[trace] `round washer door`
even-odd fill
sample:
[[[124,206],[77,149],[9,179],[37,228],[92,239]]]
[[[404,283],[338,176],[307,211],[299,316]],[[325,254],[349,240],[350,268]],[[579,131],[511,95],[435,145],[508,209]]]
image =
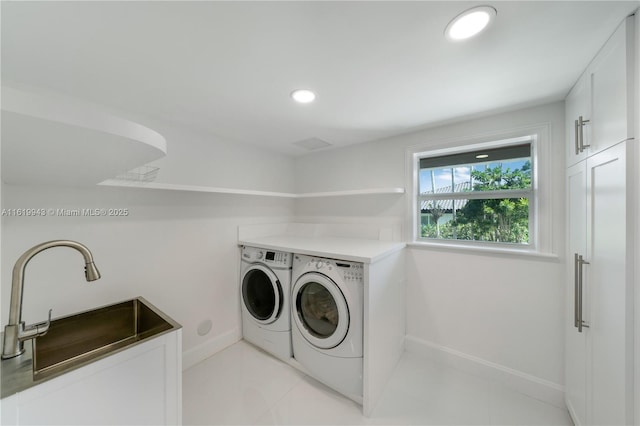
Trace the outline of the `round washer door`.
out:
[[[342,292],[333,280],[322,274],[311,272],[300,277],[296,282],[293,289],[293,297],[295,313],[293,316],[299,330],[304,338],[314,346],[323,349],[330,349],[340,344],[346,336],[349,328],[349,312],[346,300]]]
[[[253,265],[246,270],[243,276],[242,283],[242,297],[243,303],[246,308],[255,321],[264,324],[269,324],[277,320],[281,312],[283,303],[283,294],[281,285],[275,274],[267,267],[260,265]]]

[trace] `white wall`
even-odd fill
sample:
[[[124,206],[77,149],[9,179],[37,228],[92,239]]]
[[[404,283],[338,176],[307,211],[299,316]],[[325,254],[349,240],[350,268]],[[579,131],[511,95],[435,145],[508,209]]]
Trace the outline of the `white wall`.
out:
[[[293,160],[288,156],[245,144],[220,139],[191,130],[170,125],[164,122],[141,117],[141,122],[163,135],[167,141],[167,156],[150,164],[160,168],[156,182],[164,183],[279,192],[293,192]]]
[[[482,117],[389,139],[345,148],[314,153],[295,159],[296,191],[305,192],[384,187],[405,187],[405,153],[410,146],[421,145],[426,147],[456,138],[467,139],[479,135],[546,123],[551,127],[551,181],[543,184],[554,186],[549,198],[553,208],[551,223],[553,239],[550,245],[559,258],[555,259],[517,256],[481,254],[462,251],[420,248],[409,248],[407,255],[407,333],[410,338],[431,348],[456,351],[470,358],[477,358],[553,384],[563,384],[563,331],[564,179],[564,102]],[[318,199],[301,199],[296,202],[296,217],[302,221],[328,221],[405,223],[407,199],[412,188],[407,188],[406,195],[361,196]]]
[[[73,239],[86,244],[92,251],[103,278],[93,283],[85,283],[81,256],[73,250],[61,248],[48,250],[35,257],[27,267],[22,318],[29,323],[44,320],[50,307],[56,317],[142,295],[183,325],[183,348],[187,353],[185,364],[240,337],[237,225],[289,221],[293,211],[293,200],[284,198],[103,187],[78,188],[34,187],[2,184],[2,208],[41,208],[66,209],[125,208],[130,211],[127,217],[2,217],[2,282],[0,308],[2,326],[7,322],[13,262],[26,250],[36,244],[53,239]],[[203,184],[222,187],[242,187],[255,182],[252,188],[289,192],[292,179],[292,161],[289,157],[253,149],[251,155],[245,155],[251,149],[221,142],[191,139],[191,134],[173,128],[166,134],[170,156],[183,155],[172,162],[192,162],[198,173],[209,172]],[[204,337],[196,333],[198,324],[209,319],[214,324],[211,332]]]

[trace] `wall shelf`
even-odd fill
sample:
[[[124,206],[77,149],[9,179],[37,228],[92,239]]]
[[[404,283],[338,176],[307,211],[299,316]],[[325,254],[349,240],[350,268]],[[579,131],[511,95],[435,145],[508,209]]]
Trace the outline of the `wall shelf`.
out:
[[[290,193],[240,189],[226,188],[203,186],[162,183],[156,182],[135,182],[113,179],[109,179],[98,184],[103,186],[133,188],[195,192],[261,196],[287,198],[315,198],[343,196],[373,195],[390,194],[405,194],[404,188],[383,188],[341,191],[327,192],[303,193]]]
[[[109,179],[98,184],[102,186],[119,187],[160,190],[181,191],[192,192],[213,193],[242,195],[265,196],[273,197],[292,198],[296,198],[296,194],[290,193],[264,191],[226,188],[204,186],[190,185],[175,184],[152,182],[135,182],[113,179]]]
[[[2,181],[11,184],[34,184],[72,186],[93,186],[104,180],[160,158],[166,155],[166,139],[153,130],[134,122],[114,115],[95,105],[79,100],[40,90],[2,86]]]
[[[350,190],[340,191],[324,192],[306,193],[302,193],[296,194],[296,198],[311,198],[345,196],[368,195],[398,194],[405,194],[405,188],[374,188],[372,189]]]

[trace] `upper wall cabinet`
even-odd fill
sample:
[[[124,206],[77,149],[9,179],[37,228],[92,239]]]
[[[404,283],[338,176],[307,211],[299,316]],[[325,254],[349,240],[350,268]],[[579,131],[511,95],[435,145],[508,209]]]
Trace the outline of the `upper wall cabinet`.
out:
[[[162,157],[166,154],[166,141],[160,134],[137,123],[110,114],[91,104],[30,88],[26,89],[2,86],[2,156],[2,181],[11,184],[35,184],[73,186],[90,186]]]
[[[597,153],[617,143],[631,138],[633,134],[633,122],[628,115],[633,109],[633,95],[629,88],[634,87],[633,39],[634,35],[633,31],[634,27],[633,17],[628,17],[621,25],[603,48],[594,61],[591,72],[592,104],[592,136],[590,152]]]
[[[629,116],[632,110],[633,99],[628,88],[633,86],[633,44],[634,30],[633,17],[628,17],[619,27],[599,52],[566,98],[567,165],[572,165],[591,155],[632,137],[632,121]]]

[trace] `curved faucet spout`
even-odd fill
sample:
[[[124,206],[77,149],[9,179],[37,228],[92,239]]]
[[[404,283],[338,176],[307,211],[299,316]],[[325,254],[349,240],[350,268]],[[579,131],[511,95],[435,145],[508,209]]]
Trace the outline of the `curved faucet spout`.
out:
[[[48,329],[48,322],[41,328],[37,327],[38,331],[34,332],[32,327],[25,327],[24,323],[21,319],[22,311],[22,299],[24,283],[24,272],[29,261],[37,254],[47,249],[54,247],[69,247],[74,249],[81,253],[85,262],[85,277],[87,281],[93,281],[99,279],[101,276],[93,261],[93,257],[89,249],[81,243],[69,240],[55,240],[39,244],[26,251],[16,262],[13,269],[11,295],[9,315],[9,321],[5,329],[3,346],[2,359],[12,358],[21,354],[24,352],[24,340],[36,337],[45,333]]]
[[[101,278],[101,275],[94,263],[95,262],[90,262],[85,264],[85,275],[86,279],[88,282],[97,280]]]

